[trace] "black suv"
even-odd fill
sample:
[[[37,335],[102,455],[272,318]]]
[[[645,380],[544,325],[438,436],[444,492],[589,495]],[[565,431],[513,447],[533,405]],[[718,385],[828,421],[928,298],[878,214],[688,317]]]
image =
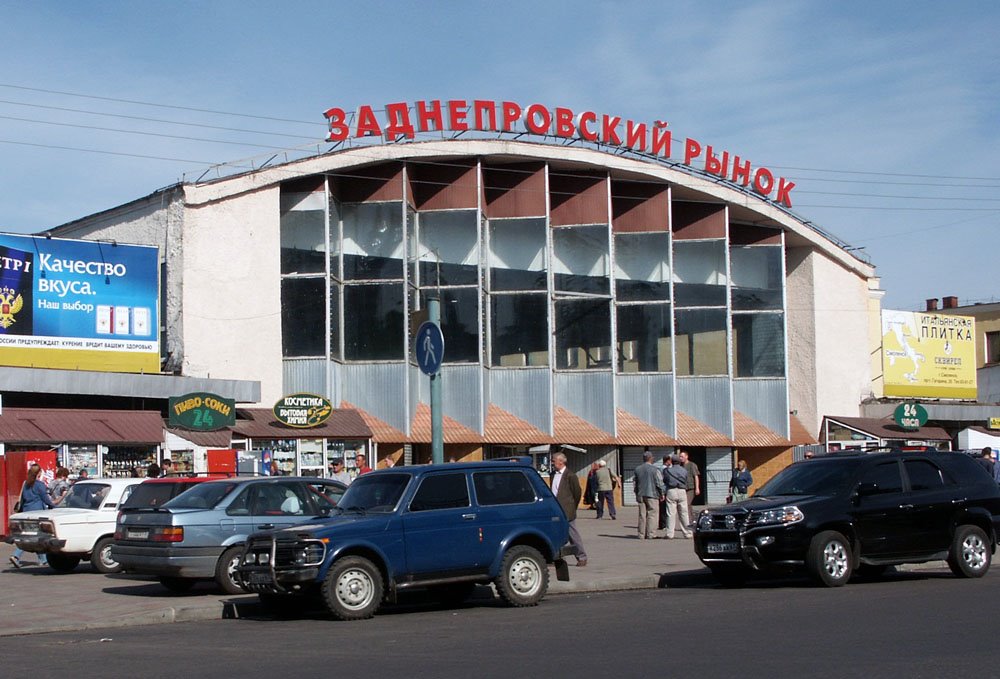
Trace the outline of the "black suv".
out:
[[[865,454],[835,454],[791,464],[758,490],[752,498],[740,503],[707,509],[697,518],[694,544],[697,555],[721,582],[738,585],[753,571],[804,568],[816,581],[827,586],[843,586],[855,572],[876,575],[891,565],[946,559],[952,571],[959,577],[982,577],[989,569],[1000,522],[1000,491],[995,481],[970,457],[957,453],[896,451]]]

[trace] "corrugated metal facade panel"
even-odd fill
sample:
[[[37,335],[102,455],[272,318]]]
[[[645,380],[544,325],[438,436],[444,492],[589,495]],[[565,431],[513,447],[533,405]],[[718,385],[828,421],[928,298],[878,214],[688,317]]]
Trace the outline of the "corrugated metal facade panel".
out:
[[[305,392],[323,396],[337,404],[341,399],[334,398],[328,393],[329,385],[327,374],[328,360],[320,359],[284,359],[283,364],[283,394],[291,394]]]
[[[483,411],[482,375],[480,365],[447,365],[441,367],[443,414],[461,424],[481,434],[484,430]],[[419,371],[411,372],[411,380],[416,382],[419,402],[430,405],[430,378]]]
[[[730,384],[729,377],[721,377],[686,377],[677,379],[677,410],[688,414],[728,437],[732,439],[733,431]]]
[[[676,423],[674,413],[673,374],[620,374],[616,376],[618,407],[647,422],[671,436],[676,433]]]
[[[343,399],[370,413],[398,430],[408,433],[410,420],[407,408],[407,399],[402,396],[406,393],[406,376],[407,364],[402,363],[369,363],[345,364],[341,367]]]
[[[572,373],[555,373],[554,378],[555,405],[563,408],[613,436],[616,431],[614,396],[614,376],[609,372],[576,372]]]
[[[553,434],[553,406],[551,390],[551,371],[547,368],[535,369],[497,370],[486,370],[486,376],[489,387],[488,391],[491,402],[503,409],[524,420],[546,433]]]
[[[789,411],[787,398],[786,379],[738,379],[733,381],[733,391],[734,409],[745,414],[757,422],[784,438],[789,438]]]

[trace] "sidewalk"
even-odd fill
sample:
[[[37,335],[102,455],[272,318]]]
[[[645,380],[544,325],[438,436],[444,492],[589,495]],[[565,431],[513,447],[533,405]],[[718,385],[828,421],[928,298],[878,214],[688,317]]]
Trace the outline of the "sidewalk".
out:
[[[84,562],[71,574],[60,574],[50,569],[33,565],[33,555],[25,554],[25,566],[17,571],[8,561],[13,546],[0,543],[0,636],[238,617],[256,609],[257,596],[221,595],[211,582],[200,583],[188,593],[175,595],[147,577],[124,575],[101,576]],[[557,582],[553,570],[549,593],[553,595],[568,593],[666,587],[672,574],[679,577],[708,575],[694,554],[691,541],[682,539],[642,541],[637,539],[637,508],[619,508],[617,521],[596,520],[594,510],[581,510],[577,522],[588,556],[588,567],[574,567],[570,557],[570,582]]]

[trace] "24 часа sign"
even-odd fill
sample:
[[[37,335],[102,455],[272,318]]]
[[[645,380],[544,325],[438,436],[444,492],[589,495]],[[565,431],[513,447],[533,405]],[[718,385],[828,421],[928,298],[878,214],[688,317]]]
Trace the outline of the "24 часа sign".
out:
[[[158,249],[153,247],[8,234],[0,234],[0,365],[128,372],[158,372],[160,363],[158,340]]]

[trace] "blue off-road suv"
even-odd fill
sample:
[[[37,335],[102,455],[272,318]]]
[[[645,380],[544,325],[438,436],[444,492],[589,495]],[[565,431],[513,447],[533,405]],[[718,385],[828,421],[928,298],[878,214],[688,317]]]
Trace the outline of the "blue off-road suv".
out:
[[[344,621],[372,617],[384,601],[393,601],[399,592],[420,587],[449,602],[461,602],[479,584],[493,583],[502,600],[512,606],[535,606],[547,591],[550,564],[555,566],[558,580],[569,580],[568,569],[561,553],[569,535],[566,517],[550,490],[532,467],[530,458],[511,460],[407,467],[373,472],[357,478],[350,486],[330,518],[284,529],[255,533],[248,538],[238,573],[244,589],[258,593],[263,604],[277,607],[296,597],[320,596],[333,616]]]

